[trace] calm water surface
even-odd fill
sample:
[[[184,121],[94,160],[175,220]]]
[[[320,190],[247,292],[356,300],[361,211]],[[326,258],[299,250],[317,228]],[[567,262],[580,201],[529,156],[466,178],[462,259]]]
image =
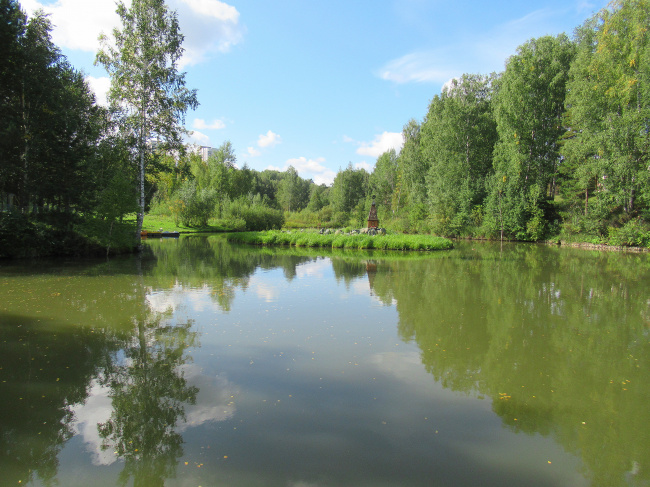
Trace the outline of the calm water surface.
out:
[[[153,257],[140,260],[130,257],[106,262],[0,263],[0,486],[271,486],[304,487],[367,486],[606,486],[649,485],[650,474],[650,256],[573,250],[531,245],[458,244],[456,250],[429,254],[329,252],[232,246],[217,236],[151,242]]]

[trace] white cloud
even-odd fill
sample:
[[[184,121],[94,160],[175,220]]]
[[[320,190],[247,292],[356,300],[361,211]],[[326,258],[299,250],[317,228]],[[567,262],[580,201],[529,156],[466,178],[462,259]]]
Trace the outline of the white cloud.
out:
[[[214,52],[226,52],[243,38],[244,29],[239,22],[239,13],[236,8],[218,0],[169,0],[169,9],[177,12],[181,31],[185,38],[183,46],[185,51],[179,64],[181,68],[188,65],[194,65],[206,59]],[[110,39],[113,29],[121,25],[114,0],[60,0],[50,4],[45,4],[35,0],[23,0],[20,5],[30,15],[39,8],[49,15],[54,27],[52,33],[53,42],[60,47],[94,53],[98,50],[100,33],[105,33]],[[130,6],[130,0],[125,0],[125,5]]]
[[[222,21],[237,23],[239,19],[239,13],[236,8],[226,4],[217,0],[181,0],[181,2],[187,4],[194,13],[215,18]]]
[[[215,120],[211,123],[207,123],[202,119],[196,118],[193,122],[193,127],[200,130],[217,130],[225,128],[225,123],[221,120]]]
[[[300,157],[287,160],[286,167],[290,165],[294,167],[303,178],[313,180],[316,185],[324,184],[328,185],[332,183],[336,175],[336,173],[323,165],[325,158],[308,159],[304,157]]]
[[[102,77],[96,78],[92,76],[87,76],[85,79],[88,84],[90,88],[95,94],[97,104],[104,106],[108,106],[107,95],[110,88],[110,78],[106,77]]]
[[[281,138],[278,134],[274,133],[270,130],[265,134],[263,134],[258,137],[257,145],[260,147],[272,147],[280,143],[281,143]]]
[[[288,159],[283,168],[270,165],[265,169],[280,171],[286,171],[292,165],[303,179],[311,179],[314,183],[318,185],[322,184],[331,185],[336,175],[336,172],[324,166],[325,158],[308,159],[304,157]]]
[[[170,7],[177,10],[181,29],[185,37],[183,47],[186,49],[179,66],[195,65],[203,61],[215,52],[225,53],[242,40],[245,29],[239,24],[239,13],[236,8],[218,0],[170,0]]]
[[[378,157],[385,152],[391,149],[395,149],[396,153],[400,151],[404,142],[403,136],[401,132],[394,133],[392,132],[384,132],[381,134],[377,135],[373,141],[369,143],[367,142],[362,142],[357,150],[357,154],[373,157]]]
[[[199,388],[197,396],[195,404],[184,404],[186,419],[180,421],[176,426],[177,431],[182,432],[192,427],[196,427],[206,423],[224,421],[232,418],[236,411],[235,399],[239,392],[239,388],[234,384],[223,374],[212,376],[205,375],[200,367],[195,364],[185,364],[179,367],[188,383]]]
[[[59,0],[55,3],[45,4],[35,0],[24,0],[20,3],[29,16],[37,9],[41,9],[49,15],[53,25],[52,40],[58,46],[76,50],[96,52],[99,46],[98,36],[102,32],[108,35],[112,32],[112,29],[120,24],[119,17],[116,12],[116,3],[112,0]]]
[[[196,144],[200,146],[210,146],[210,138],[206,135],[200,132],[195,130],[188,133],[188,139],[189,143]]]
[[[379,77],[385,80],[392,81],[399,84],[413,82],[434,82],[441,83],[457,74],[456,69],[452,66],[446,66],[448,56],[441,50],[430,51],[411,53],[389,62],[379,71]]]
[[[268,303],[275,302],[278,298],[280,293],[279,289],[271,284],[255,283],[256,284],[251,284],[250,288],[256,293],[258,297]]]
[[[261,155],[261,152],[256,149],[253,147],[248,147],[247,150],[249,156],[253,157],[257,157]]]
[[[323,278],[326,273],[330,272],[332,268],[331,261],[328,259],[318,259],[320,260],[299,265],[296,268],[296,276],[299,278]]]
[[[370,173],[371,172],[372,172],[374,166],[370,164],[365,161],[361,161],[363,162],[354,163],[353,166],[356,169],[363,169]]]

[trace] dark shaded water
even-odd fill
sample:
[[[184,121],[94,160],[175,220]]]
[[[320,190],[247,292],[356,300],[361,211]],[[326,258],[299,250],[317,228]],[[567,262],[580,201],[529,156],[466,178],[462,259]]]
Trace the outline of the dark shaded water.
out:
[[[261,249],[227,245],[222,237],[189,237],[150,243],[155,259],[126,258],[100,262],[0,264],[0,485],[135,486],[503,486],[649,485],[650,479],[650,264],[648,255],[607,253],[529,245],[459,243],[455,250],[430,254],[414,253],[316,252],[297,249]]]

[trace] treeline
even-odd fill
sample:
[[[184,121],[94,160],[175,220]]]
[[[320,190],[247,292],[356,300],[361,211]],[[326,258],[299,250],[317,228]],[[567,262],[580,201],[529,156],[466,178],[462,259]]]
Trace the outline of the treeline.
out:
[[[650,245],[649,219],[650,161],[648,157],[650,122],[650,1],[616,0],[576,29],[573,40],[564,35],[531,39],[507,60],[504,72],[487,76],[467,74],[454,81],[433,98],[423,122],[412,120],[403,127],[404,145],[399,155],[391,152],[381,155],[370,178],[372,192],[376,192],[383,217],[395,219],[405,231],[431,231],[440,235],[535,240],[557,236],[568,238],[575,236],[624,245]]]
[[[173,215],[180,225],[203,226],[215,218],[224,221],[227,228],[257,230],[287,226],[364,226],[374,196],[381,226],[399,232],[428,233],[451,237],[502,238],[532,241],[549,238],[588,240],[625,245],[650,245],[649,179],[650,83],[650,0],[615,0],[576,29],[574,36],[546,36],[527,41],[507,61],[502,74],[466,74],[452,81],[431,101],[424,119],[408,121],[403,128],[404,144],[399,153],[392,150],[380,155],[372,173],[349,165],[339,170],[331,187],[301,178],[292,166],[284,172],[238,167],[231,143],[226,142],[205,161],[191,150],[170,152],[134,143],[132,134],[122,131],[110,109],[99,107],[83,78],[50,40],[51,23],[41,11],[28,20],[16,0],[0,0],[0,34],[5,51],[0,59],[0,97],[3,115],[0,121],[0,201],[4,210],[17,209],[21,215],[65,227],[93,221],[98,235],[112,235],[124,215],[138,211],[139,199],[143,193],[148,212]],[[141,191],[138,163],[146,162],[146,180]],[[0,218],[6,236],[7,211]]]
[[[205,160],[195,151],[189,151],[183,156],[158,155],[156,171],[151,173],[147,191],[149,212],[153,214],[172,215],[178,224],[190,227],[204,227],[215,219],[221,221],[223,227],[239,230],[255,230],[278,229],[285,225],[294,226],[314,226],[339,227],[351,225],[364,225],[368,214],[371,175],[362,169],[354,169],[350,164],[346,170],[339,171],[332,186],[318,185],[312,181],[301,178],[295,168],[291,166],[285,171],[269,170],[258,171],[250,168],[245,164],[240,169],[236,163],[236,156],[231,144],[227,140]]]
[[[79,215],[84,215],[83,224],[101,223],[102,229],[81,231],[104,235],[110,233],[114,223],[127,213],[135,210],[135,188],[133,184],[133,171],[127,146],[114,130],[107,110],[99,106],[82,73],[74,69],[51,39],[52,24],[41,10],[28,19],[16,0],[0,0],[0,36],[3,53],[0,59],[0,185],[0,245],[5,251],[13,247],[48,246],[48,229],[71,231],[82,221]],[[32,248],[34,254],[43,254],[38,248]],[[107,244],[97,241],[98,247]],[[62,247],[72,242],[61,242]],[[60,233],[57,238],[66,239]]]
[[[467,74],[450,82],[431,102],[423,121],[411,120],[403,128],[404,145],[400,152],[389,151],[379,156],[372,174],[349,165],[338,173],[331,187],[319,186],[299,178],[292,167],[284,173],[230,169],[233,178],[248,181],[233,192],[213,184],[216,194],[233,198],[257,198],[257,202],[283,210],[288,226],[351,226],[364,224],[374,195],[382,225],[397,231],[428,233],[454,237],[499,238],[535,241],[547,238],[579,239],[623,245],[650,245],[648,178],[650,174],[648,151],[650,123],[650,51],[649,42],[650,2],[638,0],[616,0],[577,28],[572,39],[563,34],[532,39],[520,46],[508,60],[502,74]],[[205,186],[200,182],[203,172],[214,171],[214,161],[194,172],[197,188]]]
[[[84,79],[84,74],[74,69],[51,40],[51,22],[41,10],[28,20],[16,0],[0,0],[0,34],[4,51],[0,61],[0,99],[2,106],[2,116],[0,124],[0,193],[5,208],[10,206],[37,212],[50,209],[65,213],[90,211],[107,215],[117,212],[133,211],[133,205],[124,205],[130,198],[115,197],[130,187],[129,181],[131,173],[127,149],[114,133],[107,110],[97,105],[93,94]],[[111,208],[114,204],[123,208]]]

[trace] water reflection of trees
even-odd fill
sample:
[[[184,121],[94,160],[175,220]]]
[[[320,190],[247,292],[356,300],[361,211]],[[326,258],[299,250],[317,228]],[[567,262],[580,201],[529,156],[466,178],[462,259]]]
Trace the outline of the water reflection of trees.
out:
[[[650,267],[646,256],[596,253],[521,245],[500,247],[482,246],[450,252],[389,258],[383,253],[330,253],[336,278],[348,284],[367,275],[374,296],[398,308],[400,336],[418,344],[424,366],[436,379],[453,390],[489,397],[506,427],[518,432],[548,435],[583,458],[595,485],[620,485],[650,480],[650,440],[647,401],[650,378],[648,340]],[[223,310],[229,310],[237,288],[244,289],[255,270],[281,267],[290,280],[299,264],[316,259],[320,253],[302,249],[262,249],[233,246],[216,237],[195,237],[155,247],[156,259],[141,267],[104,265],[74,281],[61,280],[61,296],[39,295],[36,302],[47,311],[49,318],[0,314],[0,473],[9,485],[39,477],[44,484],[55,482],[59,451],[72,433],[71,405],[83,403],[94,380],[100,376],[112,391],[113,415],[99,427],[106,444],[124,460],[123,483],[160,485],[171,476],[183,448],[178,426],[198,391],[181,373],[190,348],[199,345],[189,323],[173,323],[169,317],[146,309],[147,293],[179,286],[211,289],[213,298]]]
[[[221,236],[192,236],[178,239],[173,246],[166,242],[151,242],[157,258],[156,266],[146,276],[148,285],[158,288],[169,288],[172,284],[186,288],[208,288],[212,299],[222,310],[229,311],[237,289],[247,290],[250,278],[258,268],[267,269],[282,268],[286,279],[291,281],[296,275],[296,269],[299,264],[316,259],[315,254],[306,255],[294,249],[263,248],[259,249],[246,246],[231,245]]]
[[[124,467],[120,475],[120,483],[125,486],[132,477],[134,486],[162,486],[166,478],[174,477],[177,462],[182,453],[182,437],[176,430],[179,420],[185,420],[185,406],[195,403],[198,388],[187,383],[181,368],[188,360],[187,349],[197,345],[197,334],[191,330],[192,323],[171,325],[163,323],[161,315],[152,315],[137,321],[136,332],[124,345],[122,351],[125,356],[105,372],[104,382],[110,386],[113,410],[110,419],[98,426],[101,438],[105,441],[103,447],[114,450],[115,454],[124,461]]]
[[[530,246],[506,246],[502,251],[497,247],[475,245],[475,251],[468,247],[462,254],[412,263],[406,260],[381,260],[372,274],[372,291],[386,302],[395,301],[399,315],[399,332],[404,340],[415,340],[421,350],[421,359],[427,370],[444,385],[454,390],[491,397],[495,411],[512,431],[551,435],[569,451],[581,455],[594,485],[624,485],[630,482],[649,482],[650,475],[650,412],[647,402],[650,381],[648,328],[650,267],[646,255],[604,254]]]
[[[146,295],[152,290],[166,290],[175,285],[210,288],[213,299],[225,310],[229,310],[236,288],[246,289],[249,277],[259,268],[276,268],[280,264],[289,280],[295,275],[297,266],[316,257],[288,251],[262,250],[230,246],[220,237],[181,238],[174,247],[168,241],[143,259],[119,258],[106,262],[63,265],[58,262],[31,269],[24,266],[16,269],[16,273],[27,277],[24,291],[13,289],[14,295],[21,295],[16,314],[6,311],[0,314],[0,468],[3,482],[12,485],[38,478],[45,484],[56,482],[59,453],[74,431],[74,408],[84,403],[98,376],[110,387],[113,400],[113,416],[101,426],[102,437],[126,463],[121,478],[158,484],[171,474],[181,449],[182,438],[174,428],[184,416],[184,407],[194,401],[198,390],[187,383],[181,371],[187,349],[196,345],[197,338],[187,323],[170,325],[163,316],[146,309]]]
[[[106,365],[106,353],[116,349],[116,344],[103,330],[86,327],[70,327],[58,321],[43,318],[38,320],[25,317],[0,315],[0,341],[2,348],[0,355],[0,445],[0,469],[3,485],[18,485],[39,478],[46,486],[54,483],[58,468],[58,455],[64,444],[73,434],[72,425],[74,418],[71,406],[86,399],[90,382]]]

